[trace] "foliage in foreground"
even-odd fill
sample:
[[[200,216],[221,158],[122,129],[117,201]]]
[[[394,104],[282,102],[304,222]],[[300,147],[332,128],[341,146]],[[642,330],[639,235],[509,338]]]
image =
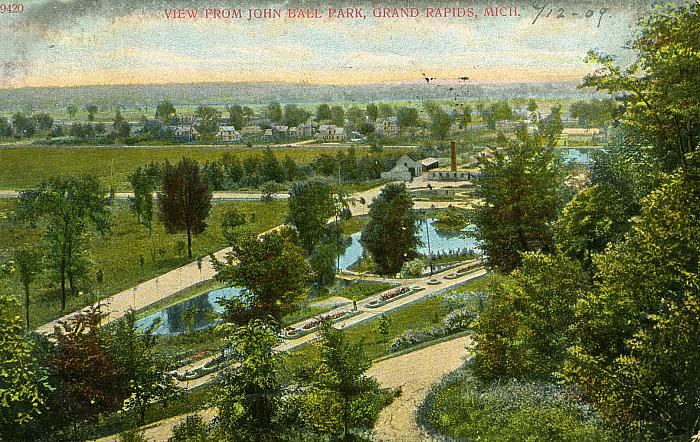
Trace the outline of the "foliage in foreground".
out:
[[[567,380],[578,386],[586,399],[595,404],[616,427],[635,438],[650,435],[661,437],[695,433],[700,413],[700,327],[700,273],[697,266],[700,253],[700,159],[697,154],[687,157],[688,169],[667,178],[661,187],[642,200],[641,214],[632,222],[632,230],[625,241],[612,248],[594,261],[598,269],[595,286],[577,305],[573,330],[576,345],[572,348],[564,370]]]
[[[19,306],[6,296],[0,296],[0,368],[0,423],[0,440],[11,439],[16,436],[15,432],[18,426],[28,423],[34,419],[45,402],[45,398],[41,387],[44,382],[44,377],[34,364],[31,353],[32,349],[31,343],[22,336],[22,321],[18,314]]]
[[[602,429],[600,420],[593,414],[589,406],[577,400],[572,393],[554,384],[545,382],[522,382],[515,380],[503,380],[492,383],[480,381],[474,374],[472,364],[468,362],[465,367],[446,378],[432,390],[419,410],[419,422],[431,430],[462,440],[535,441],[603,441],[609,439],[609,435]]]

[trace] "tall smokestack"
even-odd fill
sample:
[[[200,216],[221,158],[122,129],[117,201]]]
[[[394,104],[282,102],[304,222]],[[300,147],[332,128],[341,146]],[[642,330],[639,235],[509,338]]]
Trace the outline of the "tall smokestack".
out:
[[[452,140],[451,145],[451,171],[457,171],[457,159],[456,146],[456,142]]]

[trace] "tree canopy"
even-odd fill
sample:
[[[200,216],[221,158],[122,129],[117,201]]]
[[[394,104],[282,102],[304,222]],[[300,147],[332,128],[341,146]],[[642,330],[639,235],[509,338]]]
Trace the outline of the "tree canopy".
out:
[[[197,162],[192,159],[184,158],[174,165],[166,161],[163,167],[163,183],[161,192],[158,194],[159,214],[168,233],[173,233],[185,231],[187,235],[187,245],[188,257],[192,259],[192,251],[191,247],[192,235],[203,233],[207,226],[206,220],[210,211],[212,195],[205,178]]]
[[[700,81],[700,58],[696,55],[700,49],[700,4],[690,2],[682,5],[668,4],[657,8],[652,15],[639,20],[639,35],[626,46],[637,54],[635,60],[628,66],[619,66],[613,57],[593,51],[588,53],[588,60],[599,65],[598,71],[585,77],[583,86],[605,91],[615,95],[623,102],[625,108],[620,118],[629,125],[638,129],[654,147],[657,158],[661,160],[667,170],[672,170],[676,165],[685,165],[685,155],[697,149],[700,139]]]
[[[391,183],[386,185],[379,194],[369,206],[369,220],[362,231],[361,240],[365,248],[369,253],[382,274],[395,274],[399,272],[404,263],[417,255],[417,248],[420,244],[416,215],[412,212],[413,202],[404,184]]]
[[[329,218],[335,213],[335,203],[332,186],[322,179],[315,178],[310,180],[293,183],[288,202],[289,210],[287,217],[287,222],[295,227],[298,232],[302,244],[307,254],[310,254],[325,232]]]
[[[558,158],[552,146],[542,146],[543,136],[539,134],[531,136],[522,130],[518,134],[519,140],[502,150],[496,149],[480,157],[481,173],[476,180],[477,188],[475,193],[483,202],[474,209],[474,222],[477,228],[477,235],[483,243],[482,247],[488,258],[489,265],[506,273],[518,267],[521,261],[520,254],[529,251],[551,252],[554,246],[552,226],[563,203],[563,177],[557,164]]]
[[[311,269],[298,242],[296,232],[284,228],[280,231],[273,231],[259,237],[251,235],[242,235],[232,246],[232,250],[226,257],[225,263],[214,260],[218,280],[233,286],[245,288],[244,296],[223,302],[226,308],[226,319],[231,322],[245,324],[255,319],[279,323],[283,316],[296,310],[302,301],[306,300],[308,284],[312,275]]]

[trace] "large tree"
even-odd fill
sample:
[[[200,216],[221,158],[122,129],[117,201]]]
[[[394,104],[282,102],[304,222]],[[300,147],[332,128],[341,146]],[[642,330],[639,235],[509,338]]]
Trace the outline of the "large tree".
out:
[[[359,429],[367,430],[372,428],[381,410],[387,403],[388,396],[380,388],[376,380],[367,376],[366,372],[372,362],[364,352],[363,342],[352,343],[343,331],[334,328],[328,323],[324,323],[321,333],[321,350],[320,363],[302,376],[303,380],[311,383],[301,398],[301,408],[304,419],[316,432],[329,436],[335,440],[349,441],[354,440],[353,433]]]
[[[166,161],[163,168],[163,178],[162,191],[158,194],[159,214],[168,233],[187,232],[187,243],[188,257],[192,259],[192,235],[203,233],[207,226],[206,220],[210,210],[212,196],[205,178],[197,162],[192,159],[184,158],[174,165]]]
[[[522,130],[518,133],[519,141],[510,145],[504,150],[494,149],[480,158],[481,174],[476,180],[477,187],[475,194],[481,201],[474,211],[474,222],[477,228],[477,233],[490,266],[507,273],[519,266],[521,261],[520,254],[529,251],[552,252],[554,244],[552,226],[563,203],[563,177],[558,166],[559,159],[552,146],[542,145],[543,136],[539,134],[531,136]]]
[[[698,269],[700,246],[700,165],[698,154],[686,158],[687,170],[666,178],[660,188],[643,199],[640,214],[632,220],[632,227],[625,241],[611,248],[595,262],[598,269],[595,286],[586,297],[577,303],[573,330],[576,340],[564,369],[565,377],[576,386],[586,399],[595,405],[615,428],[634,440],[659,439],[680,436],[690,437],[697,428],[698,410],[700,406],[700,323],[700,273]]]
[[[137,216],[137,221],[146,228],[151,236],[152,232],[154,213],[154,198],[153,193],[156,191],[161,173],[160,165],[156,163],[152,163],[146,166],[139,166],[133,173],[128,176],[128,180],[132,188],[133,195],[128,198],[130,210]]]
[[[296,310],[307,297],[307,288],[312,272],[294,231],[284,228],[280,231],[270,232],[259,237],[251,235],[241,235],[226,258],[226,264],[213,259],[217,272],[216,279],[231,286],[244,287],[245,296],[224,302],[226,309],[226,320],[244,325],[254,319],[279,323],[284,316]]]
[[[370,123],[375,123],[378,118],[379,114],[379,109],[376,104],[372,103],[371,103],[366,106],[366,113]]]
[[[318,106],[316,113],[316,119],[318,122],[329,121],[332,119],[332,114],[330,106],[327,104],[323,103]]]
[[[700,81],[700,58],[696,55],[700,49],[700,4],[688,2],[682,5],[670,3],[654,10],[653,14],[640,20],[641,33],[628,44],[628,48],[636,52],[636,59],[628,66],[617,65],[613,57],[592,51],[588,55],[588,60],[600,65],[599,70],[585,78],[584,85],[613,94],[624,104],[623,121],[639,130],[653,145],[656,154],[668,171],[685,163],[685,155],[697,149],[700,139]]]
[[[279,124],[283,121],[283,111],[282,107],[279,102],[271,102],[265,110],[265,117],[269,119],[271,122]]]
[[[552,256],[539,253],[525,253],[523,257],[523,266],[504,278],[499,278],[492,283],[483,311],[474,323],[475,338],[479,345],[475,358],[477,374],[486,379],[501,377],[527,378],[548,377],[562,366],[568,347],[573,343],[568,329],[574,320],[573,314],[577,300],[582,297],[589,281],[578,262],[559,255]]]
[[[88,240],[87,235],[89,226],[93,226],[99,233],[106,233],[110,227],[110,214],[108,208],[112,201],[106,190],[94,176],[83,177],[52,178],[41,184],[38,188],[21,193],[19,214],[28,218],[34,224],[41,218],[46,222],[45,237],[49,245],[49,266],[55,270],[61,285],[61,305],[64,312],[66,303],[66,279],[73,294],[77,292],[77,280],[86,270],[85,255],[87,251]]]
[[[107,332],[99,326],[106,315],[98,305],[56,326],[52,338],[56,341],[54,354],[49,363],[50,379],[56,389],[49,397],[49,407],[54,415],[57,424],[67,429],[70,433],[71,440],[78,440],[77,431],[82,423],[96,420],[100,415],[119,410],[129,394],[123,387],[118,368],[112,358]]]
[[[412,107],[399,107],[397,111],[397,115],[398,123],[399,127],[404,128],[416,126],[418,125],[418,119],[419,115],[417,110]]]
[[[129,396],[123,407],[126,411],[133,410],[138,414],[138,423],[143,424],[145,420],[145,414],[149,405],[155,402],[163,404],[176,397],[178,392],[175,382],[175,377],[170,373],[171,365],[167,356],[155,352],[156,339],[149,329],[141,331],[136,324],[135,316],[133,311],[129,311],[126,316],[120,319],[110,331],[110,354],[117,371],[120,383]]]
[[[430,130],[434,137],[439,140],[444,140],[449,133],[452,121],[450,116],[444,111],[440,105],[434,102],[427,102],[423,105],[431,120]]]
[[[201,139],[205,141],[214,141],[219,131],[219,119],[221,115],[220,111],[215,108],[207,106],[199,106],[196,113],[198,121],[195,127]]]
[[[417,248],[420,244],[418,233],[417,218],[412,210],[413,202],[404,184],[391,183],[386,185],[379,194],[369,206],[369,220],[362,231],[361,242],[369,253],[382,274],[395,274],[399,272],[404,263],[417,255]]]
[[[88,104],[90,105],[86,105],[85,109],[87,113],[88,121],[94,121],[95,117],[95,115],[99,112],[99,108],[96,105],[92,104]]]
[[[288,202],[289,210],[287,217],[287,222],[296,228],[306,253],[310,254],[324,234],[329,218],[335,214],[335,203],[332,186],[322,179],[316,178],[293,184]]]
[[[331,107],[331,120],[334,125],[341,127],[345,127],[345,111],[343,107],[335,105]]]
[[[602,252],[608,244],[621,240],[628,227],[630,214],[627,210],[618,193],[612,188],[602,185],[594,185],[583,190],[572,199],[562,211],[554,226],[554,235],[557,248],[565,254],[582,262],[587,267],[591,267],[593,254]]]
[[[302,108],[296,105],[289,104],[284,107],[284,116],[283,118],[284,124],[291,127],[295,127],[306,122],[310,118],[311,114]]]
[[[240,105],[234,105],[229,107],[228,112],[229,110],[229,124],[233,126],[237,130],[241,130],[244,125],[245,121],[245,117],[243,109]]]
[[[156,112],[155,117],[160,119],[165,124],[169,124],[176,117],[177,113],[175,107],[171,102],[166,100],[159,103],[156,108]]]

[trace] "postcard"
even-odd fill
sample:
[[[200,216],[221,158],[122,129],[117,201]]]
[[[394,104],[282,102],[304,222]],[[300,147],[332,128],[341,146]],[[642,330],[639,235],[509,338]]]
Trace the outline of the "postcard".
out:
[[[6,0],[0,8],[0,441],[416,441],[449,440],[700,440],[700,242],[700,4],[696,1],[589,0],[465,1]]]

